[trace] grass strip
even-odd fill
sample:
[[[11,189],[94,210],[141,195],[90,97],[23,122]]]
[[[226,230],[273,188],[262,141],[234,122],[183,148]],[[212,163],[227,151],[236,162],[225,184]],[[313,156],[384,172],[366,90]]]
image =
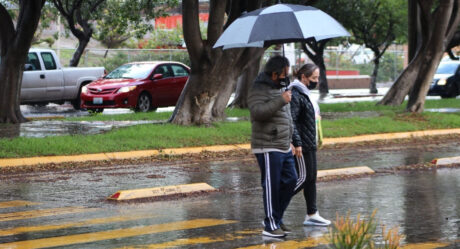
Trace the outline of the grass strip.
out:
[[[140,150],[187,147],[192,146],[218,145],[246,143],[250,143],[251,126],[249,121],[241,121],[237,122],[227,122],[217,123],[210,127],[180,126],[169,124],[157,125],[153,124],[139,125],[114,130],[103,134],[47,137],[43,138],[31,138],[21,137],[0,139],[0,158],[63,155]],[[378,117],[362,118],[357,117],[332,120],[323,120],[322,124],[325,138],[354,136],[358,135],[436,129],[460,128],[460,113],[426,113],[420,114],[387,112],[383,115]]]
[[[321,112],[354,112],[375,111],[380,113],[397,112],[404,112],[407,102],[405,102],[399,106],[390,106],[376,105],[377,101],[364,101],[360,102],[339,103],[327,104],[320,104]],[[71,117],[62,119],[66,121],[123,121],[130,120],[134,121],[141,120],[168,120],[173,112],[149,112],[147,113],[134,113],[110,115],[97,114],[92,116],[76,117]],[[460,100],[456,99],[440,99],[438,100],[426,100],[425,109],[454,108],[460,108]],[[226,113],[227,117],[249,117],[249,112],[247,109],[227,108]]]

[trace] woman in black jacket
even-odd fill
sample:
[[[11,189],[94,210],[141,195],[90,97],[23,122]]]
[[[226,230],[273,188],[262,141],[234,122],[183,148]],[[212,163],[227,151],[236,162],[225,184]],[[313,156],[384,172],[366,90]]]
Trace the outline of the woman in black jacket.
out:
[[[310,90],[316,87],[319,76],[319,68],[313,64],[305,64],[295,73],[296,79],[291,83],[290,87],[292,91],[291,108],[291,114],[295,127],[293,135],[292,142],[295,148],[296,161],[296,165],[299,177],[295,189],[295,194],[303,189],[305,199],[307,208],[307,214],[303,224],[314,226],[327,226],[332,223],[320,216],[316,206],[316,183],[317,171],[316,152],[317,148],[316,137],[316,118],[319,117],[319,108],[318,104],[310,99]]]

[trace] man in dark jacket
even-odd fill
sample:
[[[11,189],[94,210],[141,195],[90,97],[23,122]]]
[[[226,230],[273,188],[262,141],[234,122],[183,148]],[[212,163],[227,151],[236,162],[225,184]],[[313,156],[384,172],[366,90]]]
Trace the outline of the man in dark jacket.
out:
[[[287,78],[287,73],[289,65],[289,61],[284,57],[280,56],[276,56],[269,59],[263,72],[258,75],[250,91],[248,98],[248,102],[251,118],[252,127],[251,146],[252,150],[256,157],[261,171],[261,179],[263,190],[263,197],[265,214],[263,235],[273,237],[283,237],[290,231],[282,222],[282,218],[285,210],[291,200],[297,179],[291,141],[293,130],[293,125],[290,112],[291,91],[285,91],[283,84]]]

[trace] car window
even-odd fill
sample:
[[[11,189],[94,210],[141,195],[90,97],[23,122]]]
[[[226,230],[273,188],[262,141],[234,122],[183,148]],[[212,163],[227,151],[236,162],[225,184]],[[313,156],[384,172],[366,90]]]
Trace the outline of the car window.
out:
[[[43,60],[44,65],[46,70],[53,70],[57,69],[57,67],[54,58],[51,53],[47,52],[43,52],[45,53],[41,53],[41,56]]]
[[[180,65],[171,65],[172,71],[173,69],[174,75],[175,77],[179,77],[188,76],[189,74],[186,68]]]
[[[154,66],[154,64],[139,63],[135,63],[131,64],[126,64],[121,66],[117,68],[111,72],[104,78],[108,79],[143,79],[147,78],[150,74]]]
[[[27,64],[31,65],[31,69],[28,69],[32,71],[38,70],[41,70],[40,61],[39,63],[38,55],[35,53],[28,53],[28,55],[26,63]]]
[[[452,63],[441,63],[438,67],[436,74],[455,74],[459,65],[460,64]]]
[[[172,71],[170,66],[168,65],[160,65],[155,69],[154,74],[162,74],[163,76],[163,78],[173,77],[174,75]]]

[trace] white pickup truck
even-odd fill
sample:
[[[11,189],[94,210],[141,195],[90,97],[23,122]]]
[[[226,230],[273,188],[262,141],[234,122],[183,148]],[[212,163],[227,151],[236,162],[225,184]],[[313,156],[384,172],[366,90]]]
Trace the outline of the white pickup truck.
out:
[[[44,105],[48,103],[56,103],[60,104],[70,100],[75,109],[80,109],[80,93],[83,86],[103,76],[105,72],[104,67],[83,67],[63,68],[55,52],[49,49],[30,49],[24,69],[20,99],[22,104],[37,104]]]

